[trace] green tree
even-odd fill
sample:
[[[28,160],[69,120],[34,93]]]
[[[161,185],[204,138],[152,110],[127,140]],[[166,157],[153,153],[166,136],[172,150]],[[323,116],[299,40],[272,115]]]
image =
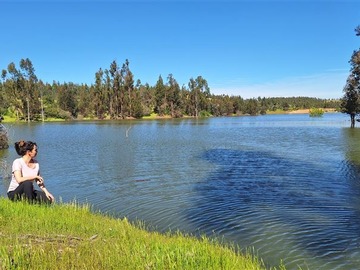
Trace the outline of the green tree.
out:
[[[154,111],[155,105],[154,91],[154,87],[149,87],[151,86],[147,83],[144,85],[142,85],[140,80],[139,79],[137,84],[138,86],[139,96],[142,108],[142,114],[145,115],[149,115]]]
[[[26,58],[27,59],[21,59],[20,64],[20,70],[19,79],[23,82],[19,84],[22,86],[22,90],[25,97],[27,113],[27,120],[29,123],[31,119],[31,115],[33,115],[39,112],[39,102],[40,100],[39,93],[36,88],[37,84],[37,77],[35,74],[35,70],[32,63],[30,59]]]
[[[245,113],[248,114],[253,115],[251,116],[257,115],[259,111],[259,107],[258,100],[254,98],[247,100],[246,105],[246,109]]]
[[[6,87],[7,95],[10,101],[11,109],[15,114],[17,119],[22,118],[24,115],[23,93],[22,89],[24,88],[23,83],[23,81],[21,77],[21,71],[17,70],[16,66],[12,61],[8,66],[6,71],[3,71],[2,76],[6,76]]]
[[[117,63],[114,59],[110,66],[110,70],[109,70],[111,78],[111,90],[109,94],[111,105],[110,109],[111,113],[111,118],[115,118],[119,117],[120,114],[122,114],[122,106],[121,106],[123,102],[119,100],[122,98],[120,94],[121,80],[120,71]]]
[[[196,117],[198,117],[200,111],[209,109],[207,105],[207,101],[210,95],[210,89],[207,82],[202,76],[199,76],[195,79],[191,78],[188,84],[191,95],[192,115]]]
[[[140,118],[143,117],[144,113],[142,102],[142,95],[143,93],[141,91],[141,81],[139,80],[137,80],[133,94],[134,97],[132,103],[132,116],[136,118]]]
[[[360,108],[360,103],[359,96],[358,85],[355,78],[353,74],[350,74],[348,78],[346,84],[344,88],[344,95],[342,99],[341,106],[341,111],[350,115],[351,121],[351,127],[355,127],[355,117],[357,113],[358,115]]]
[[[83,84],[81,85],[77,85],[75,86],[76,90],[75,95],[76,93],[76,100],[77,106],[76,104],[77,112],[77,117],[90,117],[94,115],[94,110],[95,112],[93,99],[94,93],[94,86],[90,86],[90,88],[87,84]]]
[[[58,101],[59,99],[59,105],[60,109],[64,111],[63,119],[64,118],[76,118],[77,116],[77,103],[78,105],[76,98],[76,86],[72,83],[64,83],[64,85],[63,85],[58,88],[59,90],[58,95],[59,93]]]
[[[170,111],[171,117],[176,118],[176,117],[180,117],[182,116],[181,107],[181,94],[180,87],[176,80],[175,79],[172,74],[169,74],[167,80],[168,78],[168,84],[167,82],[168,87],[167,102],[165,103],[169,104]]]
[[[20,60],[20,67],[18,70],[13,62],[8,65],[7,70],[2,70],[2,79],[4,80],[4,84],[3,99],[8,101],[8,107],[13,107],[13,110],[16,114],[16,118],[24,118],[28,121],[37,117],[40,112],[41,94],[38,88],[38,80],[35,74],[35,70],[32,63],[29,58]]]
[[[93,102],[94,106],[95,114],[98,119],[104,119],[107,111],[107,98],[108,96],[106,92],[106,87],[104,81],[104,73],[102,69],[100,68],[98,72],[95,73],[95,78],[94,95]]]
[[[260,104],[260,113],[261,115],[265,115],[267,111],[268,107],[267,108],[267,103],[265,98],[260,98],[259,96],[258,101]]]
[[[166,114],[167,110],[166,93],[166,86],[165,86],[161,75],[160,75],[157,82],[155,86],[155,107],[154,112],[161,116],[165,114]]]
[[[122,107],[123,107],[122,116],[124,118],[127,116],[134,117],[134,111],[135,103],[137,96],[135,91],[134,82],[134,77],[129,67],[129,62],[127,58],[126,60],[122,67],[121,72],[123,84],[122,86],[123,90],[123,95],[122,93],[123,98],[123,102]]]
[[[46,117],[59,118],[66,118],[64,114],[62,112],[59,105],[60,88],[62,88],[62,84],[61,86],[60,83],[53,81],[52,85],[48,84],[45,85],[44,96],[43,100],[44,104],[44,109]]]
[[[245,109],[245,102],[243,98],[239,96],[234,96],[236,97],[231,97],[233,101],[234,111],[235,114],[239,115],[244,113]]]
[[[345,86],[343,90],[344,91],[344,95],[342,99],[341,106],[341,111],[350,115],[351,121],[351,127],[355,127],[355,117],[360,111],[360,49],[354,51],[349,62],[351,66],[350,73]],[[355,30],[357,36],[360,36],[360,25]]]
[[[9,107],[9,97],[8,99],[6,88],[7,90],[6,82],[5,80],[7,76],[7,70],[3,69],[2,72],[1,77],[3,82],[1,83],[0,84],[0,114],[3,115],[7,112],[7,108]]]

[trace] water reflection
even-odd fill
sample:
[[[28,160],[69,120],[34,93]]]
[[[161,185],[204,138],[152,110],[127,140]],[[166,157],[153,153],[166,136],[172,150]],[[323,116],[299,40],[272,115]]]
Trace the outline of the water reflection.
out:
[[[354,190],[343,184],[350,180],[345,178],[347,174],[359,180],[359,171],[352,166],[347,166],[346,175],[341,170],[319,167],[311,163],[279,157],[266,152],[250,151],[236,151],[228,149],[213,149],[205,152],[202,157],[209,162],[219,165],[218,169],[201,182],[197,183],[196,189],[202,198],[196,200],[196,206],[187,211],[188,218],[201,233],[224,235],[228,240],[237,239],[242,247],[253,246],[260,251],[265,260],[274,266],[280,262],[273,258],[291,258],[292,262],[285,261],[290,270],[299,266],[306,268],[311,261],[312,269],[354,269],[360,265],[360,258],[352,253],[359,248],[360,234],[360,214],[358,210],[352,207],[351,201],[359,192],[359,188]]]
[[[348,198],[349,202],[353,208],[360,212],[360,161],[360,129],[354,128],[346,128],[342,130],[343,134],[342,134],[344,141],[344,146],[346,159],[344,161],[344,175],[347,180],[347,184],[349,188],[353,192],[353,196]]]
[[[343,134],[343,138],[346,146],[345,151],[346,149],[346,156],[347,160],[353,164],[360,166],[360,129],[356,128],[344,128],[343,130],[342,128]]]

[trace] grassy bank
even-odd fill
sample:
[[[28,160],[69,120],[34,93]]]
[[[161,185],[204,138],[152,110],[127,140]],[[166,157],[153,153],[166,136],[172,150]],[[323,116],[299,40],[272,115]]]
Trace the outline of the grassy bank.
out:
[[[0,198],[0,269],[140,269],[265,269],[263,263],[250,254],[240,255],[235,252],[233,248],[227,247],[205,237],[200,239],[185,236],[179,233],[163,234],[147,231],[131,224],[125,219],[117,219],[98,213],[92,213],[88,207],[71,204],[57,204],[50,206],[32,205],[21,202],[14,203],[5,198]],[[282,266],[277,269],[284,269]]]

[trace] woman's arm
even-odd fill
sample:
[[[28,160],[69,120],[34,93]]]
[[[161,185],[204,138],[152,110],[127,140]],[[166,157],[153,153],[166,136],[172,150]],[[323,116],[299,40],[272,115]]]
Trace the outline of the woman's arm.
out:
[[[36,181],[41,190],[44,192],[48,199],[52,201],[53,203],[54,199],[54,196],[46,189],[43,179],[41,179],[43,178],[39,179]]]
[[[19,184],[25,181],[27,181],[37,179],[37,181],[43,182],[43,178],[40,176],[39,175],[34,177],[33,176],[29,177],[23,177],[21,171],[17,170],[16,169],[13,173],[15,177],[16,180]]]
[[[53,202],[54,202],[55,199],[53,195],[48,191],[43,183],[38,186],[41,188],[41,189],[45,194],[47,198]]]

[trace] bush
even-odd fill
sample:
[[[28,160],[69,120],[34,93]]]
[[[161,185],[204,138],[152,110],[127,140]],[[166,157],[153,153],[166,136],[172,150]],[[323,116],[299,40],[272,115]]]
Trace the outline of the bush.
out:
[[[309,111],[310,118],[311,117],[320,117],[324,114],[324,110],[320,108],[311,108]]]

